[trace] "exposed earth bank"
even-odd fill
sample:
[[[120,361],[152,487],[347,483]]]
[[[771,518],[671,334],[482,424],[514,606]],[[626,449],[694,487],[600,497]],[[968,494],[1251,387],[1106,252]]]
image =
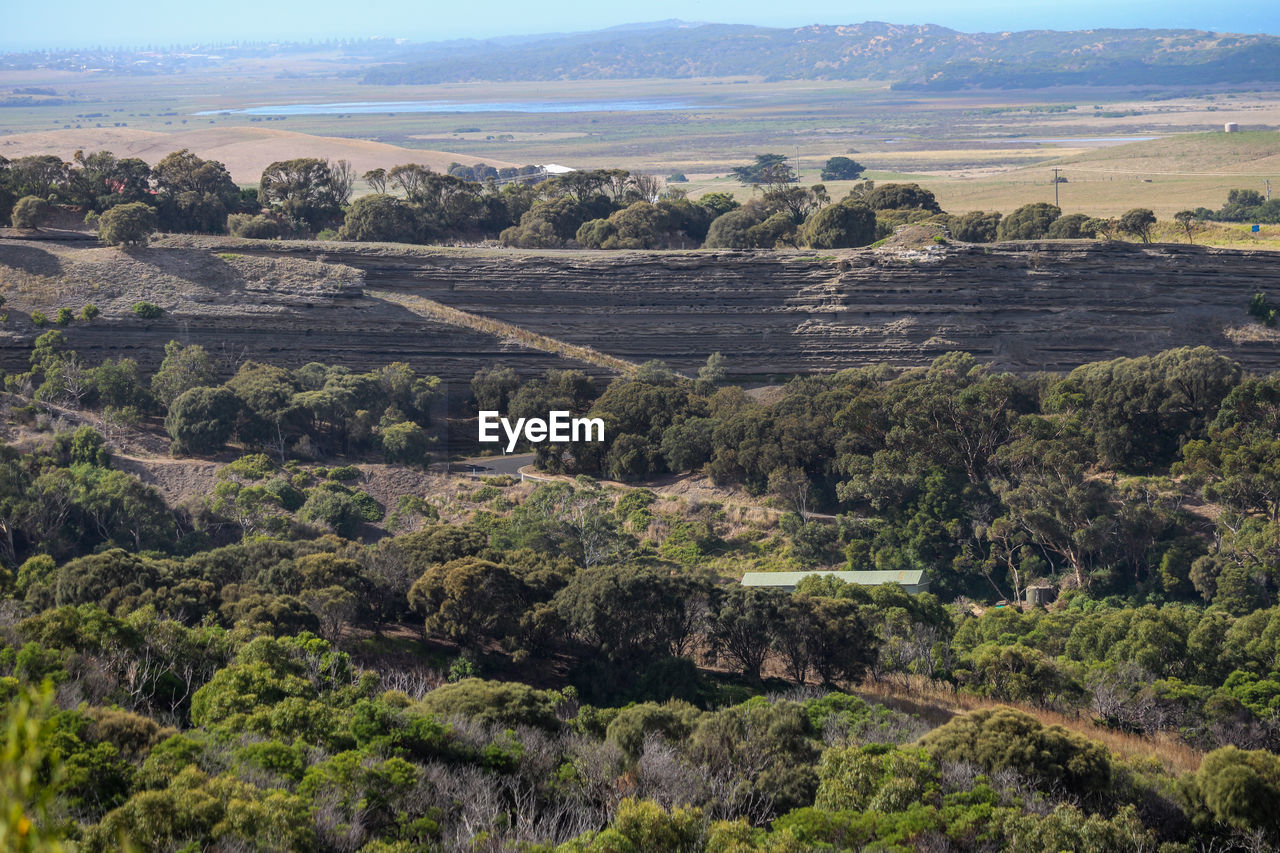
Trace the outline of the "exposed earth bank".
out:
[[[363,370],[398,359],[445,379],[456,399],[478,368],[501,361],[527,373],[565,365],[607,376],[612,367],[548,350],[547,337],[636,363],[660,358],[678,370],[693,371],[714,351],[726,355],[731,379],[767,383],[795,374],[872,364],[923,365],[947,351],[964,350],[1013,372],[1063,371],[1088,362],[1188,345],[1211,345],[1254,371],[1280,370],[1280,335],[1248,318],[1246,309],[1254,292],[1280,291],[1280,252],[1222,250],[1195,246],[1068,241],[882,248],[823,253],[718,251],[654,252],[524,251],[170,237],[145,250],[122,250],[47,241],[0,240],[0,289],[9,318],[0,328],[0,367],[24,370],[31,341],[42,332],[30,315],[93,302],[103,313],[90,323],[75,321],[63,331],[88,362],[128,355],[153,370],[168,339],[201,343],[221,356],[228,371],[244,357],[288,365],[324,360]],[[431,316],[370,295],[377,292],[420,297],[468,316]],[[162,306],[164,315],[145,321],[131,310],[138,299]]]

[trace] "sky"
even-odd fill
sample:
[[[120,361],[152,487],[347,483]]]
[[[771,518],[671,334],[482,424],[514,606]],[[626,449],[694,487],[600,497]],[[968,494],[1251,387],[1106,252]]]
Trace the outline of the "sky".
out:
[[[93,46],[127,47],[237,40],[289,40],[382,36],[420,41],[593,30],[614,25],[668,19],[788,27],[812,24],[849,24],[872,20],[906,24],[933,23],[965,31],[1118,27],[1192,28],[1217,31],[1280,34],[1280,3],[1275,0],[1218,0],[1056,0],[917,0],[901,5],[882,2],[815,0],[650,0],[646,2],[583,0],[478,0],[446,3],[439,0],[209,0],[196,3],[189,0],[56,0],[52,2],[0,1],[0,50]]]

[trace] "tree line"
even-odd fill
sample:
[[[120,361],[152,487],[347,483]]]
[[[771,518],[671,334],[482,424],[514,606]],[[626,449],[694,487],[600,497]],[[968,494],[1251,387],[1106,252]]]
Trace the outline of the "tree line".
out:
[[[1226,201],[1221,208],[1215,211],[1201,206],[1188,213],[1195,219],[1200,220],[1229,222],[1280,223],[1280,199],[1274,200],[1255,190],[1241,189],[1233,189],[1228,192]]]
[[[256,188],[238,188],[223,165],[185,150],[166,156],[153,167],[136,158],[118,158],[109,152],[77,153],[70,164],[51,154],[0,160],[0,216],[20,228],[37,228],[58,206],[79,211],[109,244],[144,245],[153,232],[224,233],[246,238],[281,239],[315,236],[358,241],[421,243],[498,241],[507,246],[529,248],[655,249],[690,248],[769,249],[802,246],[827,249],[865,246],[892,235],[899,226],[920,223],[964,242],[1024,239],[1073,239],[1127,235],[1149,243],[1156,220],[1150,209],[1134,209],[1116,219],[1062,213],[1061,208],[1043,203],[1024,205],[1005,217],[997,212],[945,213],[932,193],[915,184],[859,182],[842,198],[833,201],[824,183],[803,187],[784,155],[764,154],[730,172],[740,183],[754,187],[752,198],[741,204],[729,193],[710,192],[692,201],[683,189],[622,169],[584,170],[549,176],[536,166],[498,168],[453,164],[444,174],[412,162],[357,175],[348,162],[304,157],[274,162],[265,169]],[[853,180],[862,174],[863,166],[845,156],[830,157],[823,169],[824,180]],[[1184,212],[1177,217],[1191,237],[1193,220],[1222,217],[1202,210]],[[1230,210],[1254,212],[1260,199],[1242,195],[1227,205]],[[363,180],[374,192],[351,200],[357,180]]]

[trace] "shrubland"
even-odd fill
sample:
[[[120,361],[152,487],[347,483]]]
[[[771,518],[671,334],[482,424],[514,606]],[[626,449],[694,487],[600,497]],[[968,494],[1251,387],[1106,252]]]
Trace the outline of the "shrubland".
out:
[[[482,845],[548,850],[938,849],[1121,850],[1267,849],[1280,841],[1268,803],[1280,783],[1277,564],[1279,379],[1252,375],[1206,347],[1085,365],[1065,375],[1011,376],[957,352],[921,369],[867,368],[795,379],[763,401],[724,383],[722,359],[690,379],[650,363],[602,388],[571,370],[526,378],[504,367],[482,371],[473,382],[474,404],[519,414],[561,405],[606,419],[606,443],[537,447],[536,462],[554,481],[532,485],[499,478],[446,494],[405,494],[384,504],[364,489],[367,461],[427,462],[433,380],[401,364],[362,374],[318,363],[293,370],[248,362],[222,383],[201,348],[173,343],[153,377],[125,360],[86,366],[54,330],[33,347],[30,371],[6,377],[6,442],[0,452],[0,679],[9,744],[0,766],[17,810],[4,832],[106,850],[127,842],[143,849],[460,850]],[[219,459],[214,489],[178,506],[117,464],[117,445],[88,422],[166,432],[175,452]],[[793,593],[736,584],[742,568],[925,569],[933,587],[920,595],[811,576]],[[723,489],[724,502],[680,502],[657,490],[662,475],[701,476]],[[1031,585],[1057,589],[1049,608],[1022,605]],[[1170,737],[1184,745],[1178,762],[1158,760]],[[1106,746],[1150,742],[1154,759]],[[914,706],[875,697],[914,695]]]

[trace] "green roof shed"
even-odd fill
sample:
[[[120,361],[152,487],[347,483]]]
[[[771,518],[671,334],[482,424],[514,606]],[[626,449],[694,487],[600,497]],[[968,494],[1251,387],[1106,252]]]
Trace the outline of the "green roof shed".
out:
[[[843,582],[867,586],[874,586],[893,583],[900,585],[907,593],[914,594],[928,591],[929,581],[924,570],[880,571],[852,571],[817,570],[797,572],[748,572],[743,575],[742,582],[744,586],[772,587],[793,591],[802,579],[809,576],[832,576]]]

